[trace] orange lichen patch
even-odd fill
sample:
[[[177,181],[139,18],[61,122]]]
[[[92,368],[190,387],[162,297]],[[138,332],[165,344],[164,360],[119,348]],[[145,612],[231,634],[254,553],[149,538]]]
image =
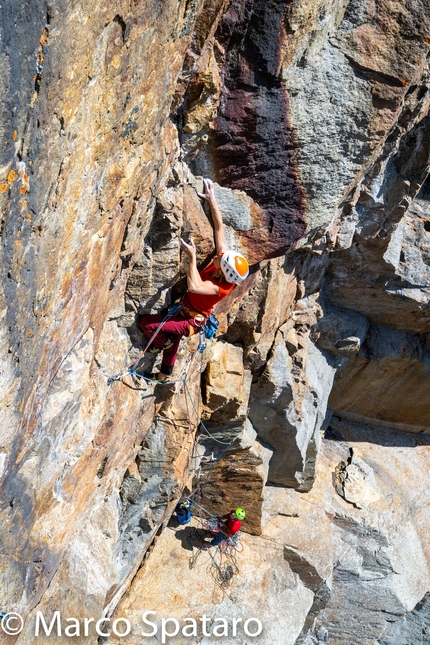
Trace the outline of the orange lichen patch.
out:
[[[48,41],[48,32],[47,28],[45,28],[40,38],[40,42],[39,40],[41,46],[46,46]]]
[[[40,65],[42,65],[44,60],[44,55],[42,51],[40,50],[38,50],[38,61]]]
[[[31,219],[31,214],[27,214],[27,219],[30,223]]]
[[[8,184],[10,184],[14,182],[16,176],[14,171],[10,169],[7,179]]]
[[[21,186],[20,190],[20,194],[24,195],[24,193],[25,195],[28,189],[28,184],[23,184],[25,185]]]
[[[12,140],[15,141],[17,137],[17,130],[14,130],[12,137]]]
[[[19,411],[22,412],[24,404],[24,403],[23,401],[20,405]]]
[[[5,193],[7,191],[8,187],[8,185],[4,183],[2,184],[0,184],[0,191],[1,193]]]
[[[30,335],[28,336],[32,335],[33,331],[32,333],[32,329],[30,329],[29,331],[28,329],[27,335]]]
[[[27,205],[27,201],[25,200],[23,200],[21,204],[21,212],[24,212],[22,211],[26,210]]]

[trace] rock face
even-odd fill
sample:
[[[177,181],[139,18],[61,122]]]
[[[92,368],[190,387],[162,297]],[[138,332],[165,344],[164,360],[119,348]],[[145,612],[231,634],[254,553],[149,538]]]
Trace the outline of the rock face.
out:
[[[428,427],[429,412],[426,394],[429,378],[430,355],[423,347],[418,336],[405,332],[401,332],[385,326],[371,324],[363,346],[354,358],[346,359],[339,377],[335,382],[330,395],[329,406],[337,413],[347,418],[366,419],[379,424],[419,432],[426,431]]]
[[[427,1],[373,0],[182,0],[91,3],[38,0],[29,4],[3,3],[1,24],[0,181],[1,229],[0,421],[1,609],[20,612],[26,620],[23,633],[2,640],[26,645],[34,641],[35,610],[98,618],[141,610],[143,599],[161,614],[169,608],[159,595],[176,588],[189,556],[167,524],[179,498],[199,486],[204,507],[220,514],[239,504],[248,510],[241,576],[236,576],[238,605],[219,604],[222,615],[245,618],[258,610],[266,627],[260,643],[415,644],[427,628],[429,583],[426,533],[430,519],[422,486],[428,474],[429,380],[430,99],[429,81],[430,23]],[[138,358],[145,343],[136,321],[140,314],[162,311],[185,292],[187,263],[180,253],[179,238],[193,235],[201,264],[215,252],[210,212],[198,196],[205,175],[213,179],[230,247],[248,255],[251,275],[216,307],[221,328],[202,356],[195,337],[182,340],[172,384],[158,387],[132,375],[110,382]],[[204,584],[192,570],[186,596],[175,595],[176,616],[215,614]],[[94,632],[82,642],[98,643]]]
[[[207,553],[200,552],[193,567],[193,558],[198,552],[192,544],[192,527],[177,530],[167,529],[158,541],[145,569],[136,577],[131,591],[116,617],[126,616],[133,626],[132,634],[122,639],[110,637],[108,643],[124,642],[130,645],[142,642],[140,634],[144,629],[150,635],[150,629],[142,625],[141,614],[149,607],[157,614],[147,616],[159,626],[158,637],[145,638],[146,642],[154,645],[160,641],[160,624],[162,619],[170,616],[172,607],[172,587],[176,586],[174,597],[174,613],[182,627],[186,617],[194,618],[201,627],[200,616],[207,615],[208,627],[212,633],[216,618],[223,618],[228,621],[231,640],[233,620],[240,620],[234,640],[242,645],[250,641],[243,629],[244,622],[250,618],[258,617],[264,625],[264,638],[254,639],[268,645],[272,642],[292,645],[299,634],[297,623],[297,613],[306,614],[312,604],[312,593],[294,574],[283,557],[282,543],[265,539],[263,549],[259,545],[264,539],[246,535],[243,539],[243,549],[237,559],[238,572],[227,594],[237,601],[233,603],[214,582],[210,570],[211,559]],[[212,643],[219,642],[219,638],[207,637],[202,640],[202,632],[200,628],[197,638],[189,637],[186,642],[194,644],[201,642]],[[169,570],[168,576],[159,576],[160,566]],[[255,623],[249,626],[254,633],[258,628]],[[277,613],[282,620],[272,620]],[[177,586],[177,580],[183,580],[184,584]],[[193,589],[193,597],[190,603],[190,589]]]
[[[128,617],[133,626],[133,633],[124,642],[138,644],[142,613],[149,607],[158,614],[150,618],[157,622],[173,614],[178,618],[207,616],[213,620],[222,617],[229,619],[258,616],[263,624],[263,633],[256,642],[309,645],[324,643],[360,645],[427,642],[427,631],[429,571],[427,534],[429,529],[426,494],[422,484],[429,466],[428,437],[333,418],[319,454],[316,482],[312,490],[306,494],[280,487],[266,487],[265,514],[261,536],[257,538],[245,534],[241,536],[242,550],[236,556],[240,573],[234,576],[227,593],[236,599],[234,603],[224,596],[213,580],[207,552],[198,552],[192,527],[168,529],[157,542],[146,566],[139,572],[115,617]],[[337,474],[353,466],[362,468],[367,486],[360,486],[353,497],[338,494]],[[251,641],[240,632],[236,642],[243,643]],[[187,640],[194,645],[202,641],[202,635]],[[178,589],[176,581],[184,577],[184,584]],[[202,642],[215,643],[216,638],[205,638]],[[108,642],[121,642],[111,637]]]
[[[264,440],[276,450],[270,464],[269,479],[274,483],[297,487],[301,490],[308,490],[313,483],[315,461],[320,439],[319,432],[326,413],[327,399],[334,373],[333,369],[323,354],[311,343],[298,336],[293,337],[287,323],[279,331],[265,371],[253,390],[250,411],[250,418]],[[292,354],[290,358],[289,348]]]

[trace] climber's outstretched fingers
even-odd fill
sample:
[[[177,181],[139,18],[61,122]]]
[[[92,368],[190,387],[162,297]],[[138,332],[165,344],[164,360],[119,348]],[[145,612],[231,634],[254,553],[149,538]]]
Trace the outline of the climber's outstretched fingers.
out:
[[[199,197],[208,201],[213,200],[211,199],[215,200],[214,186],[213,182],[209,179],[207,178],[203,178],[204,193],[198,193]]]
[[[189,238],[189,243],[187,243],[182,239],[184,238],[180,238],[180,244],[181,248],[189,258],[196,254],[196,247],[194,241],[192,237]]]

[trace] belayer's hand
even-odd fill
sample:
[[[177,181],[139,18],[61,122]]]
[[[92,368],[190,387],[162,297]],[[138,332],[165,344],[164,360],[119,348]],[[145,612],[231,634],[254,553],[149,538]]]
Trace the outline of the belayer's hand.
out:
[[[190,243],[188,245],[181,237],[180,239],[180,245],[182,249],[185,253],[190,259],[194,256],[196,255],[196,249],[194,241],[191,237],[190,239]]]
[[[208,178],[204,178],[203,180],[204,188],[205,193],[198,193],[199,197],[206,200],[210,203],[210,202],[215,201],[214,185],[212,181]]]

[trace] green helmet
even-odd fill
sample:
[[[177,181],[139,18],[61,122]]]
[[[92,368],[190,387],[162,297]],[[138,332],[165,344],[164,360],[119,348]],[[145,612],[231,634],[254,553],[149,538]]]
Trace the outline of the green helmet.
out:
[[[235,511],[235,515],[237,519],[242,520],[244,520],[246,516],[245,510],[241,508],[237,508]]]

